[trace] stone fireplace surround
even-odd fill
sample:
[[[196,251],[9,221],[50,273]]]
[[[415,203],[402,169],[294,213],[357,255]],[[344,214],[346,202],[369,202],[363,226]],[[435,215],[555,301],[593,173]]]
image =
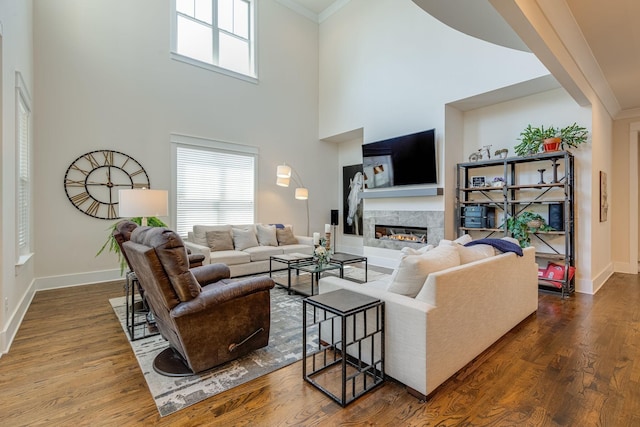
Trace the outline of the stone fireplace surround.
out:
[[[365,210],[363,214],[363,227],[364,231],[363,240],[364,246],[375,247],[387,249],[399,250],[406,246],[417,248],[424,246],[424,243],[404,241],[385,240],[375,239],[375,224],[383,224],[389,226],[427,228],[427,244],[437,245],[440,240],[444,238],[444,211],[393,211]]]

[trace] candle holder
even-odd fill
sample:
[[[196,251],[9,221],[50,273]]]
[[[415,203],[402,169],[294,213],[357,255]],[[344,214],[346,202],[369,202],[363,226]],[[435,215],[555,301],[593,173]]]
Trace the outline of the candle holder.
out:
[[[537,184],[545,184],[543,176],[543,173],[547,170],[545,169],[538,169],[538,171],[540,174],[540,182]]]
[[[557,176],[557,170],[559,165],[558,163],[558,159],[554,159],[552,160],[553,174],[553,178],[552,183],[557,183],[559,182]]]
[[[326,232],[325,235],[325,247],[329,252],[331,249],[331,232]]]

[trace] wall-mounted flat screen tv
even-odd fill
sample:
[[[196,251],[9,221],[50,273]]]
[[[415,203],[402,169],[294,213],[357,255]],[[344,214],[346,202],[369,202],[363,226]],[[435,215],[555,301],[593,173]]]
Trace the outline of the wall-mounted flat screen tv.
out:
[[[437,164],[435,134],[435,129],[420,132],[362,145],[363,163],[363,170],[365,177],[365,189],[437,183]]]

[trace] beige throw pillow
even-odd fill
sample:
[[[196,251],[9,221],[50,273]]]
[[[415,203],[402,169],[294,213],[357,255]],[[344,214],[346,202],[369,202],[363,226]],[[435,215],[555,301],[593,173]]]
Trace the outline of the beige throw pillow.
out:
[[[276,229],[276,233],[278,244],[280,246],[296,244],[299,242],[295,237],[291,228],[286,227],[283,229]]]
[[[233,239],[234,245],[236,250],[240,251],[248,248],[255,247],[259,246],[255,233],[252,229],[246,230],[235,228],[232,229],[233,235]]]
[[[278,243],[276,235],[276,229],[275,225],[267,225],[257,224],[256,228],[257,234],[257,238],[260,246],[278,246]]]
[[[227,231],[206,231],[206,238],[207,246],[213,251],[233,250],[234,248],[231,232]]]
[[[448,245],[439,246],[420,255],[407,255],[403,257],[390,285],[388,291],[414,298],[420,291],[429,274],[459,265],[460,259],[458,252],[454,246]]]
[[[495,256],[495,250],[493,246],[482,244],[467,247],[460,245],[455,245],[455,246],[459,253],[460,257],[460,264],[466,264],[475,261]]]

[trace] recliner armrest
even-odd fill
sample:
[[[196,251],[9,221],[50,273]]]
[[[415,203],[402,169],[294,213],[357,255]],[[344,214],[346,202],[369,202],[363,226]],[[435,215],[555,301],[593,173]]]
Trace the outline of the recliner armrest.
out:
[[[274,281],[267,276],[261,276],[237,280],[230,280],[220,281],[203,287],[200,295],[192,300],[180,303],[171,310],[171,315],[176,318],[196,313],[203,310],[222,303],[243,297],[252,293],[267,291],[274,287]]]
[[[222,263],[215,263],[213,264],[208,264],[192,268],[190,270],[199,284],[203,287],[210,284],[230,277],[230,270],[228,266]]]

